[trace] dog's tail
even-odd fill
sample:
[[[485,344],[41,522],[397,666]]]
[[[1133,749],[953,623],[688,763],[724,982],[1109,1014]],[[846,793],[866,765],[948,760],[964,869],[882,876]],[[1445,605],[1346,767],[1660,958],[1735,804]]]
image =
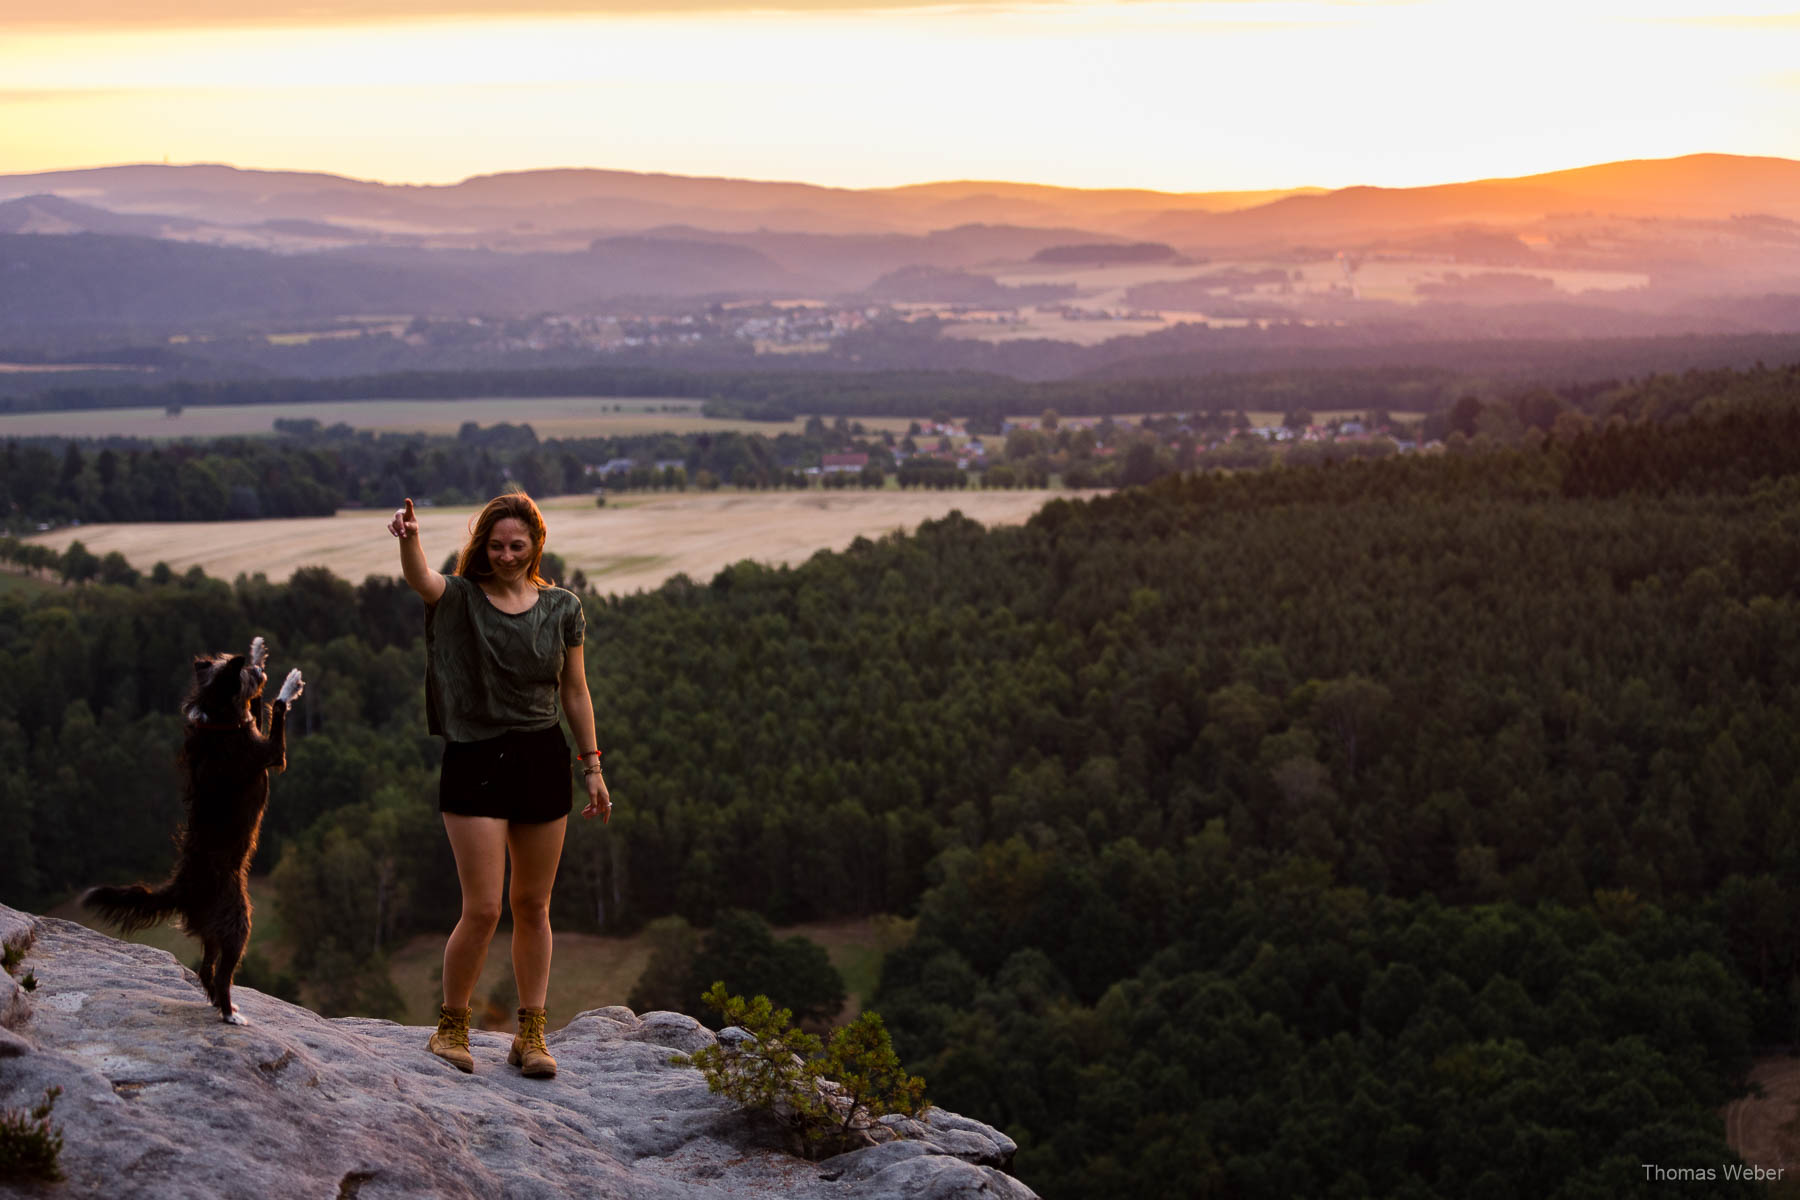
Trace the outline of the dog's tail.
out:
[[[82,906],[94,911],[100,918],[116,926],[124,933],[131,933],[157,924],[180,911],[180,904],[175,885],[172,881],[153,890],[141,883],[124,886],[101,886],[92,888],[83,894],[80,901]]]

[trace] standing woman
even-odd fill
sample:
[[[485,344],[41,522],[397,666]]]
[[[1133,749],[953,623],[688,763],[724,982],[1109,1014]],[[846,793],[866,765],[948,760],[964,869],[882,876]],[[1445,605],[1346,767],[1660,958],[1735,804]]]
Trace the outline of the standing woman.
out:
[[[411,499],[395,513],[388,530],[399,539],[403,577],[426,603],[428,729],[445,737],[438,803],[456,862],[462,897],[461,916],[445,947],[441,1018],[427,1048],[467,1073],[474,1069],[468,1038],[470,1000],[499,918],[507,857],[511,856],[512,959],[520,1003],[519,1028],[507,1060],[528,1076],[554,1077],[557,1065],[545,1046],[545,1006],[552,942],[547,912],[570,807],[569,749],[558,723],[566,713],[589,799],[581,815],[609,819],[611,802],[602,774],[583,656],[584,616],[579,599],[539,575],[547,528],[536,504],[522,492],[494,497],[477,515],[452,576],[428,567]]]

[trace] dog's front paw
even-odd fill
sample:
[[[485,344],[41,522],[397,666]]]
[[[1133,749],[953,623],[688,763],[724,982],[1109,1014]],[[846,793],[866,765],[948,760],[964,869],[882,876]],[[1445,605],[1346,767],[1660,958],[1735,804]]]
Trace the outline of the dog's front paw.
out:
[[[290,704],[299,698],[304,690],[304,681],[300,669],[296,668],[291,670],[285,678],[276,699],[284,703]]]
[[[241,1014],[238,1006],[234,1003],[229,1014],[223,1017],[224,1023],[240,1026],[246,1026],[250,1024],[249,1020]]]
[[[264,666],[267,653],[266,643],[264,637],[258,636],[251,641],[248,658],[250,666],[260,668]]]

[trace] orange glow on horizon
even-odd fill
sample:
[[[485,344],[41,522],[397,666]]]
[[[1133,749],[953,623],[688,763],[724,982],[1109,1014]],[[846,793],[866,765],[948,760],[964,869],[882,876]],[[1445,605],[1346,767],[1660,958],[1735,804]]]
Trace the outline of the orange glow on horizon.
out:
[[[966,178],[1188,191],[1364,184],[1403,186],[1527,174],[1604,161],[1708,151],[1800,157],[1800,24],[1763,0],[1745,0],[1727,20],[1695,0],[1565,6],[1255,0],[1239,3],[1060,4],[748,12],[720,1],[714,13],[440,17],[274,27],[26,24],[0,45],[0,173],[167,160],[334,173],[393,182],[453,182],[475,174],[558,166],[589,166],[867,187]],[[147,4],[171,19],[211,10]]]

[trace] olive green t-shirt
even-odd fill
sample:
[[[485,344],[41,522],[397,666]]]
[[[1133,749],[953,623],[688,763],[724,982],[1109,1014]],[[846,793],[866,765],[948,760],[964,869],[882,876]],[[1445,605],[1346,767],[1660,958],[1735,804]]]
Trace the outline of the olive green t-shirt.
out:
[[[578,596],[557,586],[540,589],[537,602],[523,613],[509,614],[494,606],[475,581],[458,576],[445,575],[445,590],[436,605],[427,606],[425,618],[427,649],[426,693],[429,731],[457,742],[485,740],[507,732],[543,729],[561,719],[558,687],[567,648],[582,645],[586,621]]]

